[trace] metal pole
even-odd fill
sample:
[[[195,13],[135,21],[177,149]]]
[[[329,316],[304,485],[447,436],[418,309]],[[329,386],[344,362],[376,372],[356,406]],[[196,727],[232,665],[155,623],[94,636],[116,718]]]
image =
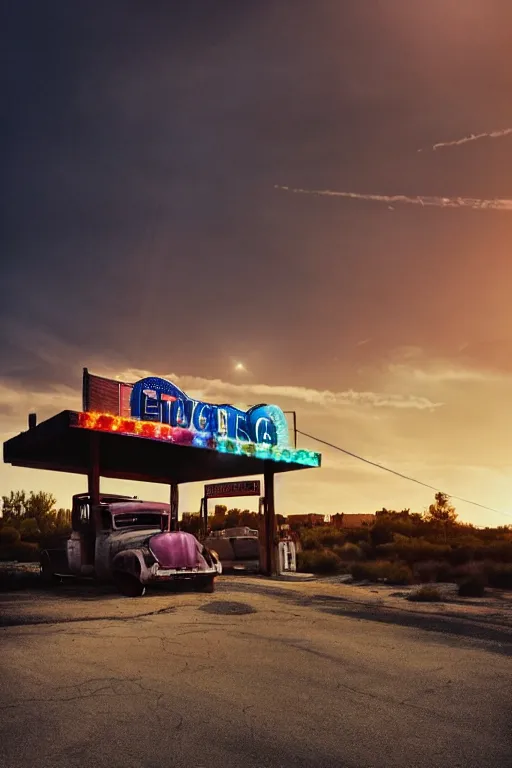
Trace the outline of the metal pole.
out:
[[[288,415],[292,415],[293,419],[293,423],[294,443],[294,447],[297,448],[297,418],[296,411],[284,411],[284,413]]]
[[[172,483],[170,489],[170,500],[171,514],[170,527],[171,531],[178,531],[178,520],[179,498],[179,488],[177,483]]]
[[[277,573],[276,550],[275,544],[276,534],[275,502],[274,485],[274,472],[269,463],[265,462],[264,474],[265,496],[265,535],[266,567],[267,575],[271,576]]]
[[[90,498],[91,508],[100,504],[100,462],[99,439],[99,434],[91,432],[89,435],[89,448],[90,452],[88,478],[88,494]]]
[[[83,370],[82,396],[82,411],[88,411],[89,407],[89,374],[88,369],[84,367]]]
[[[203,516],[202,526],[203,532],[204,537],[206,538],[208,534],[208,498],[205,493],[204,499]]]

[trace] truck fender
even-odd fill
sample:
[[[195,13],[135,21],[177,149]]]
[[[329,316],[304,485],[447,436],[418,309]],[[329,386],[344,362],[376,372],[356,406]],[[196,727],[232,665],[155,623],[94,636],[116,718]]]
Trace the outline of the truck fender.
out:
[[[142,553],[139,549],[129,549],[119,551],[114,557],[112,561],[112,573],[119,572],[128,573],[140,579],[140,578],[147,570],[147,566],[145,565]]]

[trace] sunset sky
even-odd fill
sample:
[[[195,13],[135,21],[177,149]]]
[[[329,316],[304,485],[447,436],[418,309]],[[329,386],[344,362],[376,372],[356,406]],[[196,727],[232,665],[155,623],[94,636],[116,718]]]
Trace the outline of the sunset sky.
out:
[[[508,0],[260,0],[118,1],[20,0],[6,4],[1,28],[5,81],[2,153],[4,212],[0,274],[0,437],[2,441],[26,428],[28,410],[37,410],[39,420],[66,408],[81,408],[81,369],[130,381],[146,372],[170,378],[191,396],[243,405],[266,400],[297,411],[300,429],[439,488],[503,511],[501,515],[456,502],[461,518],[479,525],[512,524],[512,248],[512,3]],[[324,468],[284,475],[277,484],[277,512],[372,512],[383,506],[423,511],[434,493],[301,438],[300,446],[322,451]],[[85,486],[83,478],[0,466],[0,495],[17,488],[52,490],[63,507]],[[167,499],[167,488],[103,481],[103,490],[125,489],[156,500]],[[182,488],[180,511],[198,510],[201,487]]]

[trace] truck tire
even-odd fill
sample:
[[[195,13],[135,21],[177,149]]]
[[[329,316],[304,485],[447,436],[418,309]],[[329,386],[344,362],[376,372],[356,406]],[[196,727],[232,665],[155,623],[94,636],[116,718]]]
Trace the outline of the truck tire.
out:
[[[120,571],[116,571],[113,575],[114,582],[119,592],[123,595],[129,597],[140,597],[144,595],[146,590],[145,586],[137,577],[132,574]]]
[[[40,576],[43,582],[47,586],[51,586],[60,583],[60,579],[55,573],[52,566],[50,557],[47,553],[43,553],[40,563]]]

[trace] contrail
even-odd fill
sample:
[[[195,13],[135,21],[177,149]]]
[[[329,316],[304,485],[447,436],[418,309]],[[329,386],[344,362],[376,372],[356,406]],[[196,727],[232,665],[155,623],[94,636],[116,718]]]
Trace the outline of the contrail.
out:
[[[367,194],[328,190],[311,190],[289,187],[281,185],[275,185],[276,189],[297,194],[337,197],[368,201],[381,202],[389,204],[398,203],[413,205],[420,205],[424,207],[459,208],[469,208],[475,210],[489,210],[512,211],[512,199],[486,199],[459,197],[421,196]]]
[[[485,132],[478,134],[473,134],[459,139],[446,142],[438,142],[432,146],[432,150],[449,147],[462,145],[471,142],[486,138],[499,138],[512,134],[512,128],[505,128],[507,129],[496,130],[489,132]],[[417,151],[420,152],[424,150],[420,149]]]

